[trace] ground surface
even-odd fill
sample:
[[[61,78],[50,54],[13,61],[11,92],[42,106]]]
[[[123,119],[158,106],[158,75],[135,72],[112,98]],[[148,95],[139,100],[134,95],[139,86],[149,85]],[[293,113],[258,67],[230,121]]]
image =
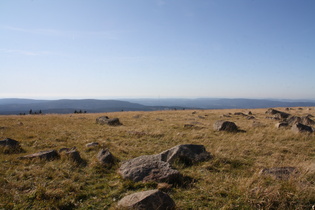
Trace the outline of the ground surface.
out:
[[[20,142],[24,152],[16,154],[8,154],[0,153],[0,209],[105,209],[110,208],[114,209],[119,199],[131,193],[160,187],[155,183],[134,183],[123,179],[116,173],[120,163],[111,168],[105,168],[98,164],[96,156],[101,147],[108,148],[115,157],[122,161],[142,155],[149,155],[158,153],[179,144],[202,144],[213,155],[213,159],[188,167],[178,165],[177,169],[186,177],[186,182],[181,185],[167,186],[165,190],[174,200],[178,209],[309,209],[315,204],[315,134],[295,134],[289,129],[276,129],[275,124],[279,121],[266,119],[265,109],[254,109],[252,110],[188,110],[145,112],[128,112],[93,114],[51,115],[0,116],[0,140],[7,138],[15,139]],[[77,166],[64,158],[48,162],[42,161],[25,161],[17,158],[35,152],[76,146],[82,158],[86,161],[86,165]],[[271,176],[261,176],[260,171],[264,168],[273,167],[296,167],[298,172],[285,180],[276,179]],[[213,131],[213,123],[218,120],[228,120],[236,123],[239,128],[245,132],[232,133]],[[106,114],[111,118],[118,117],[123,125],[115,127],[96,124],[95,119]],[[299,116],[310,114],[315,115],[315,108],[294,109],[286,112]],[[251,111],[255,119],[248,120],[246,116],[234,115],[235,111],[245,113]],[[99,142],[101,146],[94,149],[88,149],[85,145],[91,142]],[[193,125],[184,127],[188,124]],[[231,113],[230,117],[226,116]]]

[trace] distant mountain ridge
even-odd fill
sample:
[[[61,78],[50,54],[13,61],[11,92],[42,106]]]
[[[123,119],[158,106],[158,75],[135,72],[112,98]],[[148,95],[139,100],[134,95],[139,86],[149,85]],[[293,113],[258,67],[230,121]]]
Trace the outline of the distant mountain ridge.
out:
[[[265,99],[237,99],[211,98],[189,99],[135,99],[113,100],[82,99],[76,99],[46,100],[24,99],[10,98],[12,99],[0,99],[0,115],[17,114],[23,113],[28,114],[31,109],[34,112],[42,111],[42,113],[56,113],[61,114],[72,113],[76,110],[85,111],[89,113],[114,112],[121,111],[150,111],[172,109],[250,109],[259,108],[282,107],[306,107],[315,106],[315,101],[310,100],[306,101],[269,100]]]

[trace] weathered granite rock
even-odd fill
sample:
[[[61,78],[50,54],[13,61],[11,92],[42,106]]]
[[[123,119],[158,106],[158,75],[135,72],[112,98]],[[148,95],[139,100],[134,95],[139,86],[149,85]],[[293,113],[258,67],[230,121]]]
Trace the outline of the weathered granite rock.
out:
[[[297,169],[294,167],[277,167],[273,168],[268,168],[262,169],[261,174],[264,175],[270,175],[275,178],[281,180],[286,180],[290,178],[290,176],[297,173]]]
[[[313,133],[314,131],[315,130],[311,127],[300,123],[297,123],[293,125],[291,129],[293,132],[297,133],[301,133],[305,132],[306,133]]]
[[[157,190],[149,190],[147,191],[139,192],[126,196],[119,201],[117,206],[121,209],[127,209],[146,210],[170,210],[175,209],[175,203],[171,197],[167,194],[161,191]]]
[[[234,122],[219,120],[214,123],[213,128],[218,131],[224,131],[233,132],[237,132],[238,130],[238,128]]]
[[[290,125],[286,122],[280,122],[276,124],[275,127],[278,128],[285,128],[289,126]]]
[[[115,165],[116,159],[108,149],[101,149],[97,155],[97,158],[99,162],[103,165],[108,166],[112,166],[114,163]]]
[[[76,150],[73,150],[65,152],[65,156],[71,161],[75,163],[80,164],[84,162],[84,161],[81,157],[79,152]]]
[[[20,159],[32,159],[37,158],[39,159],[48,161],[60,158],[60,157],[56,150],[51,150],[47,151],[42,151],[32,154],[20,157]]]
[[[184,144],[182,145],[178,145],[163,152],[156,156],[160,156],[159,160],[164,161],[170,163],[171,165],[176,162],[186,163],[184,164],[189,165],[196,163],[208,160],[212,157],[210,153],[206,151],[205,147],[202,145],[188,144]]]
[[[282,112],[271,108],[267,110],[266,113],[267,114],[273,115],[278,118],[281,119],[286,119],[291,116],[290,115],[290,114],[283,112]]]
[[[122,124],[119,120],[118,118],[113,118],[111,119],[106,116],[101,116],[103,117],[99,117],[96,119],[96,123],[100,124],[101,125],[108,124],[106,125],[117,126],[122,125]]]
[[[141,156],[127,161],[122,164],[118,171],[121,176],[126,179],[129,179],[133,181],[137,182],[141,181],[146,182],[154,181],[159,182],[165,182],[169,183],[176,182],[177,179],[181,177],[179,171],[172,169],[169,163],[160,160],[160,156],[154,155],[147,155],[145,156]]]
[[[182,175],[176,170],[171,168],[171,164],[172,165],[179,162],[188,165],[207,160],[211,158],[210,153],[206,151],[205,147],[203,145],[185,144],[183,145],[179,145],[174,147],[155,155],[151,155],[141,156],[127,161],[122,164],[119,170],[119,172],[123,178],[129,179],[137,182],[140,181],[148,181],[165,182],[169,183],[176,182]]]

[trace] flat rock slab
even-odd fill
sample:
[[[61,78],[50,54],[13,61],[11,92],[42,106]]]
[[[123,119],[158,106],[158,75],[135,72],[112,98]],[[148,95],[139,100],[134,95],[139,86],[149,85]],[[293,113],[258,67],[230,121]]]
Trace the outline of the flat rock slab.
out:
[[[127,161],[122,164],[118,171],[123,178],[132,180],[136,182],[142,181],[147,182],[151,181],[172,183],[177,181],[181,176],[180,172],[172,168],[171,169],[171,165],[178,163],[184,163],[185,165],[189,165],[210,159],[211,157],[210,153],[206,151],[205,147],[203,145],[186,144],[182,145],[178,145],[174,147],[155,155],[147,155],[138,157]]]
[[[167,194],[161,191],[157,190],[149,190],[147,191],[139,192],[126,196],[119,201],[118,204],[118,208],[125,209],[147,210],[158,210],[175,209],[175,203],[171,197]]]
[[[160,160],[159,161],[160,157],[155,155],[149,155],[145,156],[141,156],[127,161],[122,164],[118,171],[121,176],[126,179],[129,179],[136,182],[142,181],[144,182],[148,182],[152,181],[161,182],[171,183],[176,181],[181,176],[180,172],[176,170],[171,168],[169,163]]]
[[[261,171],[261,174],[264,175],[270,175],[277,179],[281,180],[285,180],[289,179],[291,175],[297,173],[297,171],[295,167],[276,167],[272,168],[266,168]]]
[[[20,157],[19,159],[28,159],[30,160],[36,158],[43,160],[47,160],[48,161],[52,160],[57,159],[60,157],[57,151],[55,150],[51,150],[47,151],[42,151],[32,154]]]

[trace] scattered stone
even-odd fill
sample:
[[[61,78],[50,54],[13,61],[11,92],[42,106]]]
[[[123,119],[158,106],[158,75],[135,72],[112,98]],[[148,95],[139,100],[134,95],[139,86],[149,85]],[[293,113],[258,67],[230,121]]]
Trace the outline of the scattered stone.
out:
[[[235,115],[244,116],[248,116],[247,115],[241,112],[237,112],[235,113],[233,114]]]
[[[257,119],[253,116],[249,116],[248,115],[247,120],[250,120]]]
[[[214,129],[218,131],[224,131],[233,132],[237,132],[238,130],[238,128],[234,122],[219,120],[221,121],[216,121],[213,126]]]
[[[280,122],[276,124],[275,127],[278,128],[285,128],[289,126],[290,125],[286,122]]]
[[[175,203],[171,197],[167,194],[161,191],[157,190],[147,190],[149,191],[145,191],[134,193],[123,198],[118,202],[118,208],[125,209],[147,210],[156,210],[175,209]]]
[[[156,182],[163,182],[172,183],[177,181],[181,176],[180,172],[171,168],[169,163],[159,160],[159,157],[154,155],[148,155],[146,156],[142,156],[127,161],[122,164],[118,171],[121,176],[125,179],[129,179],[136,182],[142,181],[145,182],[155,181]]]
[[[117,126],[122,125],[122,124],[119,120],[118,118],[113,118],[111,119],[106,116],[101,116],[103,117],[99,117],[96,119],[96,123],[100,124],[101,125],[108,124],[106,125]]]
[[[247,115],[253,115],[251,111],[249,111],[248,110]]]
[[[275,115],[275,117],[279,118],[280,119],[285,119],[289,117],[290,115],[290,114],[283,112],[270,108],[271,109],[269,109],[265,112],[266,114]]]
[[[101,149],[97,155],[97,158],[100,163],[105,166],[112,166],[114,163],[115,165],[116,159],[108,149]]]
[[[32,154],[20,157],[19,159],[29,159],[29,160],[37,158],[43,160],[49,161],[60,158],[60,157],[56,150],[50,150],[48,151],[42,151]]]
[[[274,177],[276,179],[282,180],[286,180],[290,178],[290,177],[293,173],[297,173],[297,171],[295,167],[277,167],[273,168],[266,168],[261,171],[261,174],[264,175],[270,175]]]
[[[21,147],[19,142],[15,140],[8,138],[5,139],[0,141],[0,147],[2,147],[3,152],[6,153],[10,153],[21,152],[23,151]]]
[[[212,158],[211,154],[210,153],[206,151],[205,147],[202,145],[188,144],[184,144],[182,145],[178,145],[158,154],[160,160],[167,162],[171,164],[178,162],[184,163],[186,165],[192,165],[192,164],[208,160]]]
[[[98,147],[99,145],[99,143],[97,142],[90,142],[92,143],[88,143],[87,142],[86,147]]]
[[[73,148],[62,148],[57,151],[60,153],[67,152],[72,150],[76,150],[76,147],[71,147]]]
[[[72,151],[67,151],[65,154],[69,160],[75,163],[80,164],[84,162],[84,161],[81,157],[79,152],[76,150],[70,150]]]
[[[293,125],[291,129],[293,132],[298,133],[306,132],[307,133],[313,133],[314,131],[315,130],[311,127],[300,123],[297,123]]]
[[[137,182],[140,181],[147,182],[151,181],[172,183],[178,181],[181,175],[178,171],[171,168],[171,165],[178,163],[184,163],[185,165],[189,165],[210,159],[211,157],[210,153],[206,151],[203,145],[186,144],[184,145],[179,145],[174,147],[155,155],[147,155],[138,157],[127,161],[122,164],[119,170],[119,172],[123,178],[129,179]]]

